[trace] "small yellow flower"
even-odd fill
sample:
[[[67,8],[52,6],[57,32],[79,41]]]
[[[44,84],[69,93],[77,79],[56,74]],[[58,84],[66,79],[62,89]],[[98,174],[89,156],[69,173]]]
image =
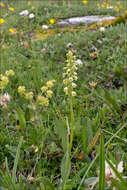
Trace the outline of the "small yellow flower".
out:
[[[100,6],[103,8],[106,6],[103,4]]]
[[[12,28],[10,28],[9,31],[14,34],[15,32],[16,34],[16,29]]]
[[[11,7],[7,8],[11,11],[14,11],[14,8]]]
[[[46,92],[48,89],[48,87],[46,86],[42,86],[41,89],[42,92]]]
[[[19,86],[18,88],[18,92],[20,95],[24,95],[26,90],[25,91],[25,87],[23,86]]]
[[[53,92],[50,90],[49,90],[45,93],[47,93],[47,97],[50,98],[52,97]]]
[[[29,176],[28,181],[32,183],[35,182],[35,178],[34,177],[30,177]]]
[[[5,72],[5,75],[8,76],[14,76],[15,74],[13,70],[9,70]]]
[[[27,4],[29,7],[31,4],[31,2],[29,0]]]
[[[28,100],[34,99],[33,98],[33,92],[29,92],[25,94],[25,98]]]
[[[97,83],[98,82],[92,82],[94,81],[90,82],[89,83],[90,87],[92,88],[96,87]]]
[[[117,7],[116,9],[115,7],[115,11],[118,12],[121,10]]]
[[[45,96],[38,95],[37,100],[38,103],[42,106],[46,106],[46,108],[49,104],[49,102],[48,98],[44,97]]]
[[[95,58],[99,56],[98,52],[94,51],[96,52],[91,53],[91,56]]]
[[[83,0],[83,4],[87,4],[87,0]]]
[[[106,4],[107,9],[109,7],[111,6],[108,4]]]
[[[4,3],[0,3],[0,7],[5,7],[5,4]]]
[[[0,18],[0,24],[4,23],[6,21],[4,19]]]
[[[52,88],[54,85],[54,80],[49,80],[51,81],[47,81],[46,85],[48,86],[46,87]]]
[[[55,22],[55,20],[54,19],[50,19],[50,24],[54,24]]]
[[[0,85],[0,89],[4,89],[7,85],[9,81],[8,78],[8,77],[1,75],[0,80],[1,78]]]

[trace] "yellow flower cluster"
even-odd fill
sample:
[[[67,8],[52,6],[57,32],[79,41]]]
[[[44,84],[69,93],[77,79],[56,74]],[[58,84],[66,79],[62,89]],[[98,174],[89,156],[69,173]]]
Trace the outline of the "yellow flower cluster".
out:
[[[0,78],[0,89],[4,89],[7,85],[9,81],[8,79],[9,78],[3,75],[1,75]]]
[[[0,3],[0,7],[5,7],[5,4],[4,3]]]
[[[11,69],[12,70],[7,70],[5,73],[6,76],[14,76],[15,74],[13,70]]]
[[[7,8],[11,11],[14,11],[14,8],[12,7]]]
[[[37,102],[40,104],[38,105],[45,106],[47,107],[49,105],[49,101],[48,98],[41,95],[38,95],[37,100]]]
[[[7,70],[5,73],[5,75],[2,75],[1,73],[0,78],[0,89],[3,89],[1,90],[5,89],[5,88],[7,85],[9,81],[8,77],[10,76],[14,76],[14,74],[15,74],[13,70],[11,69],[12,70]]]
[[[67,95],[76,96],[76,92],[72,90],[76,87],[75,81],[79,78],[77,78],[77,71],[79,66],[83,64],[82,63],[81,60],[76,60],[76,58],[70,50],[67,54],[67,63],[66,67],[64,67],[65,74],[64,72],[63,75],[63,79],[64,77],[63,83],[67,86],[64,89],[65,94]]]
[[[18,88],[18,92],[20,95],[24,95],[26,90],[24,86],[19,86]]]
[[[83,4],[87,4],[87,0],[83,0]]]
[[[47,98],[51,98],[53,94],[53,91],[50,89],[54,86],[55,80],[49,80],[51,81],[47,81],[45,86],[43,86],[42,85],[41,90],[44,95],[43,96],[40,94],[38,95],[37,100],[38,103],[43,106],[48,106],[49,104],[49,99]]]
[[[18,88],[18,92],[20,95],[25,97],[25,99],[30,100],[34,99],[33,98],[33,92],[26,92],[26,90],[25,86],[19,86]]]
[[[4,23],[6,21],[4,19],[0,18],[0,24]]]

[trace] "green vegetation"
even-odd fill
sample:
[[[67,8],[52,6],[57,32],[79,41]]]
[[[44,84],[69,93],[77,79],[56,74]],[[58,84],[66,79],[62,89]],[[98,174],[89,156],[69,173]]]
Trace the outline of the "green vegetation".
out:
[[[32,1],[27,3],[25,0],[20,3],[16,1],[2,1],[5,4],[0,6],[0,25],[1,29],[0,40],[1,49],[0,56],[0,139],[0,190],[81,190],[85,189],[104,190],[120,189],[124,190],[127,186],[126,180],[127,172],[127,56],[126,52],[127,48],[127,41],[126,37],[127,22],[120,21],[114,25],[98,25],[94,28],[92,25],[78,26],[58,27],[57,22],[62,18],[67,18],[75,16],[98,15],[109,15],[118,16],[127,14],[126,1],[119,2],[113,1],[106,2],[90,1],[90,0],[85,3],[77,1],[42,1]],[[19,15],[24,9],[34,14],[33,18]],[[107,166],[111,173],[107,177]],[[115,8],[106,8],[111,5]]]

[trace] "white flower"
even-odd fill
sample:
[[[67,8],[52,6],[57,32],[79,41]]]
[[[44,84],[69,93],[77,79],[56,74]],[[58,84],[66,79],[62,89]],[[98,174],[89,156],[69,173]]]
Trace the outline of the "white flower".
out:
[[[82,65],[83,64],[81,60],[79,59],[77,60],[76,61],[77,65]]]
[[[72,43],[68,43],[67,46],[67,48],[70,48],[74,45]]]
[[[10,102],[10,95],[7,93],[5,93],[3,97],[4,101],[6,102]]]
[[[5,95],[1,95],[0,100],[0,105],[5,108],[7,107],[7,103],[10,102],[10,95],[7,93],[3,94]]]
[[[35,17],[36,16],[32,13],[30,14],[29,15],[30,20],[31,19]]]
[[[29,12],[28,10],[24,10],[20,12],[19,15],[22,16],[26,16],[30,13]]]
[[[123,167],[123,161],[122,161],[118,164],[117,171],[120,173],[122,173],[124,168]]]
[[[72,82],[72,86],[74,89],[77,85],[76,84]]]
[[[42,25],[42,29],[46,29],[44,30],[48,29],[48,26],[47,25]]]
[[[114,179],[118,179],[114,172],[111,168],[107,162],[105,162],[105,173],[106,179],[108,184],[111,184],[111,182],[110,178],[113,177]],[[122,161],[118,164],[117,169],[117,171],[120,173],[122,173],[124,168],[123,167],[123,161]],[[113,163],[112,164],[115,168],[115,165]]]
[[[65,94],[68,95],[68,87],[65,87],[64,90]]]
[[[76,96],[76,92],[74,91],[72,91],[72,96]]]
[[[102,32],[106,31],[105,30],[105,28],[104,27],[100,27],[99,31],[100,30]]]
[[[109,7],[106,8],[108,9],[113,9],[113,6],[109,6]]]

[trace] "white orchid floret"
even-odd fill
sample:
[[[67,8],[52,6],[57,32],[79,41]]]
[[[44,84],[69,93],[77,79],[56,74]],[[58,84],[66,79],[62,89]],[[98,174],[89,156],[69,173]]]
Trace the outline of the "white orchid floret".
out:
[[[77,76],[73,76],[73,79],[76,80],[79,78]]]
[[[76,96],[76,92],[74,91],[72,91],[72,96]]]
[[[65,87],[64,90],[65,94],[68,95],[68,87]]]
[[[72,76],[71,78],[70,76],[69,81],[72,82],[73,80]]]
[[[73,82],[72,83],[72,87],[75,88],[76,88],[77,85]]]
[[[28,10],[24,10],[20,12],[19,15],[22,16],[28,16],[29,12]]]
[[[67,84],[68,82],[67,78],[66,80],[65,78],[63,81],[64,84]]]
[[[63,78],[66,77],[67,74],[65,73],[63,73]]]
[[[48,29],[48,26],[47,25],[42,25],[42,29],[46,29],[44,30]]]
[[[36,16],[32,13],[30,14],[29,15],[30,20],[31,19],[35,17]]]

